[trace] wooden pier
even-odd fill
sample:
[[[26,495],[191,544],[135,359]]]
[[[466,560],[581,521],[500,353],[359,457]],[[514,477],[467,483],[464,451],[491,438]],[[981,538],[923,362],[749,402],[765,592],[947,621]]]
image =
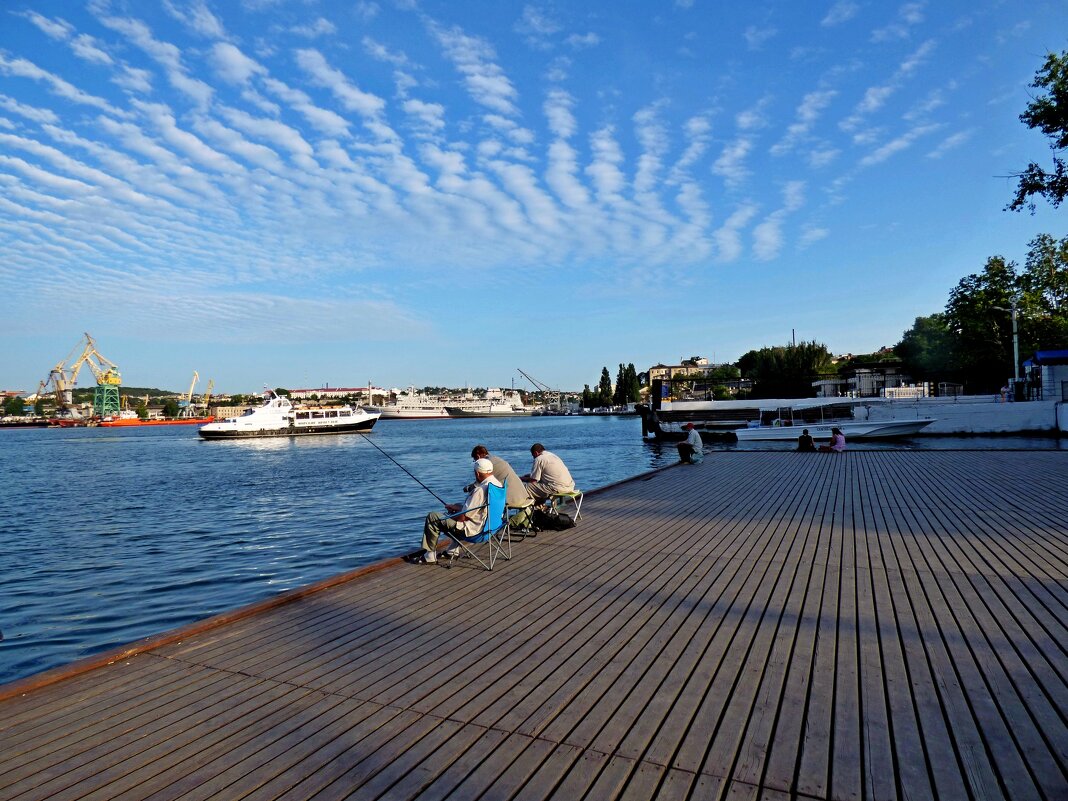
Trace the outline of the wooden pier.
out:
[[[580,528],[517,542],[513,559],[492,571],[392,564],[267,610],[244,615],[102,667],[33,689],[30,681],[0,691],[0,799],[75,801],[154,799],[582,799],[1067,799],[1068,788],[1068,452],[854,451],[839,455],[756,452],[710,453],[702,465],[673,467],[586,497]]]

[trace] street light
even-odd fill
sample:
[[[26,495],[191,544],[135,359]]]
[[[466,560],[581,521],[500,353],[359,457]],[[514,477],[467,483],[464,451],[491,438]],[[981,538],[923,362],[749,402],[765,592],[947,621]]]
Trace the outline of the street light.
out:
[[[993,306],[990,308],[1007,312],[1011,312],[1013,340],[1013,360],[1014,358],[1013,372],[1014,380],[1020,380],[1019,367],[1020,361],[1019,357],[1018,318],[1018,299],[1014,297],[1011,302],[1011,309],[998,306]]]

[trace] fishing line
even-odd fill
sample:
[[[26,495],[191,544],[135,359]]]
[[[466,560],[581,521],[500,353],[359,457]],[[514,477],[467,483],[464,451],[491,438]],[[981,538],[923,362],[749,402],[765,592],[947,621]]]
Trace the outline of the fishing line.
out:
[[[378,450],[395,464],[403,471],[440,502],[445,506],[449,505],[445,501],[383,449],[372,441],[366,436],[362,436],[361,439],[374,447]]]

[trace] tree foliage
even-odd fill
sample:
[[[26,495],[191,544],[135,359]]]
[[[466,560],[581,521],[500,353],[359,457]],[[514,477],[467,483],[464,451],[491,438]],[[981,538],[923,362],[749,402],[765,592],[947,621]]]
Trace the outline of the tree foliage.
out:
[[[1032,87],[1046,92],[1032,100],[1020,118],[1029,128],[1041,130],[1050,140],[1050,147],[1053,152],[1051,170],[1047,170],[1032,161],[1023,172],[1018,174],[1018,186],[1013,200],[1006,208],[1017,211],[1026,206],[1033,213],[1035,209],[1034,196],[1042,196],[1056,209],[1068,194],[1068,165],[1060,155],[1068,146],[1068,50],[1059,54],[1048,52],[1045,62],[1036,74]]]
[[[1023,271],[1002,256],[989,257],[982,271],[963,278],[951,292],[944,313],[918,318],[895,348],[909,374],[920,380],[951,380],[963,382],[971,392],[995,392],[1015,373],[1012,322],[1012,306],[1016,303],[1020,359],[1025,359],[1037,349],[1068,348],[1068,236],[1058,241],[1045,233],[1031,240]]]
[[[824,344],[813,341],[794,345],[765,347],[758,350],[752,350],[743,355],[736,363],[742,375],[754,381],[752,394],[753,398],[790,397],[810,397],[815,393],[811,382],[836,374],[832,356]]]
[[[612,402],[613,390],[611,378],[609,373],[607,367],[603,367],[597,390],[597,405],[605,407],[610,406]]]
[[[25,400],[17,396],[13,396],[6,399],[3,404],[3,411],[5,415],[14,416],[22,416],[25,411]]]

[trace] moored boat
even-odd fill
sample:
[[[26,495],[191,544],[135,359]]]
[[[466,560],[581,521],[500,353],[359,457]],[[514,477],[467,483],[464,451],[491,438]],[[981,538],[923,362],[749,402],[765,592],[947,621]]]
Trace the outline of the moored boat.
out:
[[[449,415],[442,400],[417,392],[414,387],[410,387],[405,393],[400,393],[389,403],[379,406],[367,406],[368,411],[380,413],[382,419],[447,419]]]
[[[344,406],[320,407],[295,407],[288,398],[268,390],[263,394],[264,402],[260,406],[246,411],[242,416],[204,425],[197,431],[204,439],[230,439],[258,437],[353,433],[368,433],[380,417],[378,412],[369,412],[360,407]]]
[[[161,418],[157,419],[139,418],[135,412],[123,411],[117,416],[105,417],[98,422],[101,427],[161,426],[182,425],[203,425],[214,421],[214,416],[194,417],[182,417],[171,419]]]
[[[762,425],[736,429],[734,433],[738,441],[795,441],[806,428],[813,439],[830,438],[833,427],[840,429],[847,441],[856,440],[886,439],[914,435],[933,422],[934,418],[918,418],[912,419],[873,421],[842,420],[834,421],[822,421],[817,423],[797,422],[784,425],[779,421],[779,425]]]

